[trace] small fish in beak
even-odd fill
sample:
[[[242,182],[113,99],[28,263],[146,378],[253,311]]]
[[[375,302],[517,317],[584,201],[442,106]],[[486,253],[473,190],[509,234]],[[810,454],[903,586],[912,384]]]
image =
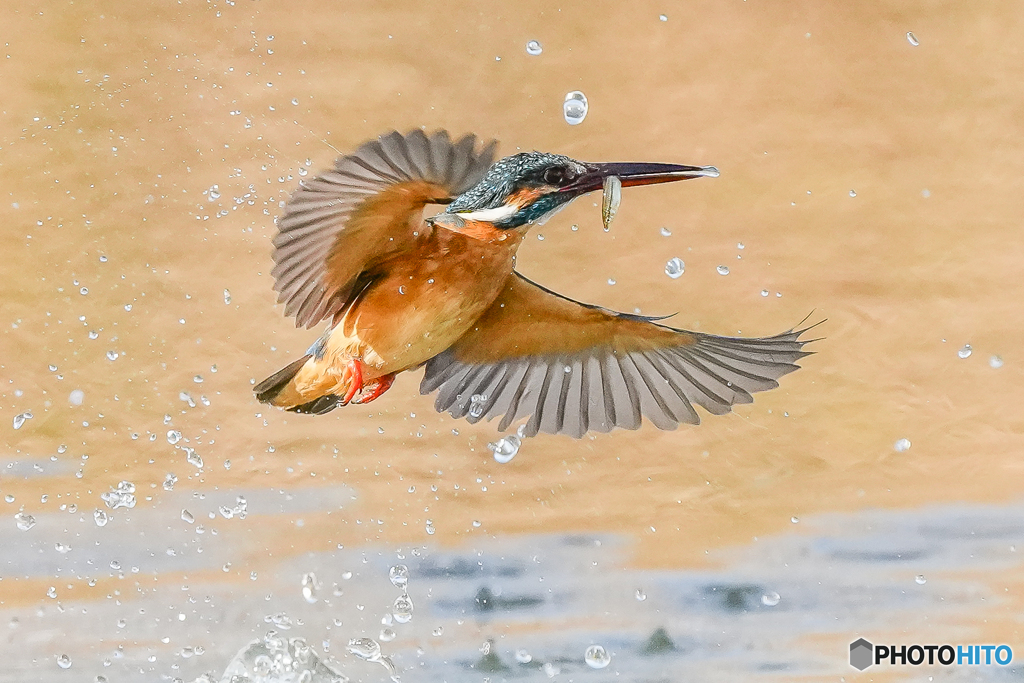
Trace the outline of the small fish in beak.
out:
[[[621,200],[621,192],[622,184],[618,176],[612,175],[604,177],[603,186],[603,193],[602,214],[604,229],[605,233],[610,230],[610,225],[615,216]]]

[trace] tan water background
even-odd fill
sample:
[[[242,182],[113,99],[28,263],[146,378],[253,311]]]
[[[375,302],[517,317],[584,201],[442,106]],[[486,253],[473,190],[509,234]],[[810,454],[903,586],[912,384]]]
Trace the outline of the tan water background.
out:
[[[286,489],[313,502],[300,516],[251,508],[247,519],[205,521],[236,540],[225,571],[160,568],[136,580],[165,586],[203,580],[250,588],[250,571],[270,574],[308,553],[345,549],[516,543],[534,534],[598,534],[624,539],[622,566],[638,571],[711,571],[757,538],[800,533],[805,520],[839,514],[1019,503],[1024,492],[1024,53],[1024,16],[1018,3],[859,2],[324,3],[326,2],[11,2],[0,5],[0,231],[0,420],[2,524],[14,530],[17,511],[65,521],[29,530],[58,567],[54,574],[7,570],[0,582],[0,609],[41,615],[2,636],[22,680],[34,669],[71,681],[52,661],[69,637],[46,591],[57,580],[64,602],[102,603],[119,579],[61,572],[53,544],[88,524],[101,494],[126,479],[137,486],[137,516],[173,495],[233,500],[235,493]],[[498,465],[485,445],[496,438],[493,423],[472,426],[436,413],[411,372],[375,403],[314,418],[270,411],[251,396],[251,384],[298,356],[315,336],[284,319],[271,288],[270,242],[280,205],[297,183],[369,137],[414,126],[498,138],[502,154],[533,148],[591,161],[661,161],[719,166],[721,178],[625,191],[617,220],[606,234],[595,201],[581,200],[536,231],[520,252],[521,271],[560,293],[620,310],[675,315],[672,325],[709,332],[760,336],[826,318],[804,367],[750,405],[696,427],[528,440],[512,463]],[[1005,565],[970,576],[985,594],[949,622],[970,642],[1008,642],[1023,652],[1024,564],[1008,554]],[[827,679],[851,674],[843,650],[857,634],[844,632],[804,644],[833,665]],[[143,529],[115,517],[105,532],[159,536],[184,525],[171,503]],[[889,623],[886,638],[903,643],[953,638],[926,624]],[[591,108],[583,125],[566,125],[561,101],[571,89],[585,92]],[[200,471],[165,436],[177,429],[205,462]],[[684,276],[670,280],[663,267],[674,256],[686,261]],[[352,492],[341,509],[326,495],[340,487]],[[180,479],[172,493],[160,486],[170,471]],[[528,40],[541,41],[543,54],[527,55]],[[12,420],[28,410],[34,415],[15,431]],[[82,406],[68,402],[73,389],[85,392]]]

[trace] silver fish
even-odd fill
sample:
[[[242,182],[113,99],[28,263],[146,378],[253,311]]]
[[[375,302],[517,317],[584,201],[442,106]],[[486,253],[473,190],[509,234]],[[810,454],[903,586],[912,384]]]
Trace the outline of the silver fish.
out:
[[[616,213],[621,201],[621,180],[616,176],[606,176],[603,182],[603,194],[602,213],[604,228],[606,232],[610,230],[610,225]]]

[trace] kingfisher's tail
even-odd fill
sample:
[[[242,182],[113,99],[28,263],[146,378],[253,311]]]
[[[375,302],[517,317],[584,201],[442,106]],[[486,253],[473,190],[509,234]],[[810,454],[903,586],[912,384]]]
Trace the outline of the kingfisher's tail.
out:
[[[256,398],[262,403],[278,404],[274,400],[279,396],[312,356],[306,354],[305,356],[289,364],[262,381],[253,388]]]
[[[268,377],[253,388],[258,401],[299,413],[322,414],[330,411],[342,403],[342,397],[328,392],[336,387],[336,379],[327,377],[311,354],[307,354]]]

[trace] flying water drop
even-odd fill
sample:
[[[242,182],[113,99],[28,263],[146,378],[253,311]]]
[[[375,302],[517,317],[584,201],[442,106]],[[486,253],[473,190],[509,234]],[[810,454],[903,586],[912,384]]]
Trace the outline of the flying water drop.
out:
[[[413,602],[408,594],[404,593],[394,600],[392,611],[392,615],[395,621],[402,624],[407,623],[411,620],[414,608]]]
[[[400,564],[391,567],[389,571],[389,578],[393,585],[403,590],[408,585],[409,573],[409,568],[405,565]]]
[[[685,263],[677,257],[674,257],[667,262],[665,266],[665,274],[672,279],[678,279],[684,273]]]
[[[496,442],[487,444],[487,446],[493,453],[494,458],[497,463],[504,464],[510,462],[517,454],[521,446],[521,438],[517,435],[507,435]]]
[[[15,513],[15,519],[17,528],[22,531],[28,531],[36,524],[36,520],[32,515],[22,512]]]
[[[611,657],[602,645],[590,645],[585,652],[584,659],[588,666],[594,669],[602,669],[608,666],[611,661]]]
[[[565,121],[571,125],[578,125],[582,123],[588,114],[589,106],[586,96],[580,91],[573,91],[566,94],[563,104],[563,113]]]
[[[381,648],[378,642],[370,638],[356,638],[349,641],[347,647],[350,653],[362,659],[375,662],[379,660],[381,656]]]

